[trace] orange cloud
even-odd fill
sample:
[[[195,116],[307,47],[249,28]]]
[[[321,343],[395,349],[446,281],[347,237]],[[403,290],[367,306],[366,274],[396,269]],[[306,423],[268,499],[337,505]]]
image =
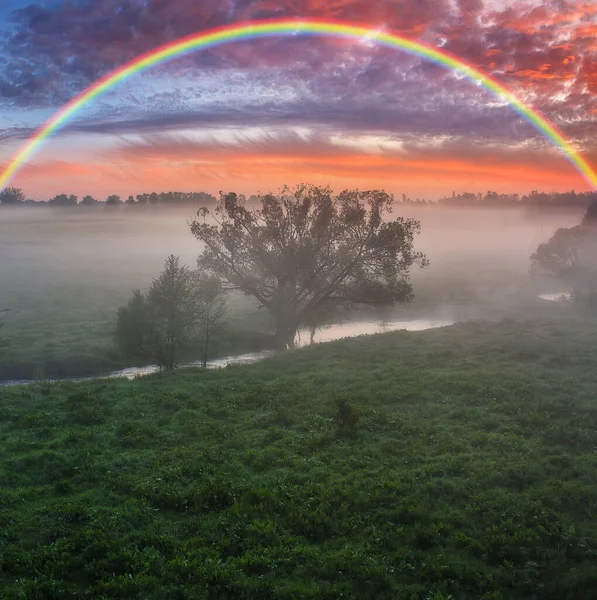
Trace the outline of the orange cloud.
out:
[[[569,80],[575,78],[575,74],[571,73],[558,74],[551,72],[545,72],[551,67],[547,64],[547,69],[543,68],[543,67],[538,70],[526,69],[512,73],[518,77],[532,79],[535,80]]]
[[[247,194],[275,189],[287,184],[306,182],[331,185],[337,190],[345,187],[382,188],[397,195],[403,193],[435,199],[454,190],[495,190],[499,192],[527,192],[532,189],[551,191],[580,190],[588,189],[587,185],[563,157],[550,153],[526,153],[522,151],[458,150],[413,148],[406,152],[400,151],[368,153],[358,150],[321,144],[310,149],[308,145],[288,143],[270,146],[266,145],[244,148],[180,145],[171,151],[166,146],[126,147],[105,162],[98,160],[83,163],[50,161],[25,167],[15,184],[24,186],[28,195],[44,200],[58,193],[92,194],[101,199],[112,193],[118,193],[123,197],[143,192],[175,190],[180,191],[206,191],[216,194],[220,190],[234,190]]]

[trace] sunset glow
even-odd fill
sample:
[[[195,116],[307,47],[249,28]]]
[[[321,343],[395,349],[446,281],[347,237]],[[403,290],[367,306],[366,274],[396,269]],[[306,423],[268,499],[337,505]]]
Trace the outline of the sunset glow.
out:
[[[380,22],[378,17],[362,23],[326,19],[307,11],[304,16],[256,21],[242,20],[181,36],[131,57],[132,50],[101,49],[107,63],[102,76],[52,114],[49,98],[27,118],[14,101],[1,109],[7,118],[1,159],[0,188],[13,182],[38,199],[66,190],[101,195],[114,191],[123,195],[172,189],[216,191],[228,186],[227,177],[242,183],[251,194],[270,184],[315,180],[342,186],[376,187],[378,181],[391,192],[434,197],[456,190],[489,188],[504,191],[595,189],[597,177],[592,169],[593,143],[588,133],[595,119],[594,88],[595,72],[589,40],[596,12],[581,4],[557,17],[530,4],[526,16],[510,6],[502,13],[490,1],[477,15],[469,15],[487,35],[504,23],[504,31],[519,30],[531,39],[539,33],[535,23],[560,28],[543,53],[512,55],[494,34],[484,50],[473,55],[455,31],[438,33],[431,23]],[[421,83],[434,102],[417,102],[414,82]],[[45,113],[49,119],[36,130],[15,122],[33,122]],[[134,116],[141,96],[151,97],[142,115]],[[332,95],[338,76],[349,85],[350,95],[339,87]],[[306,64],[318,63],[309,78]],[[308,132],[306,140],[295,133],[300,129]],[[570,104],[574,95],[583,103]],[[25,8],[16,18],[26,19]],[[108,63],[121,65],[106,71]],[[168,107],[156,112],[158,103]]]

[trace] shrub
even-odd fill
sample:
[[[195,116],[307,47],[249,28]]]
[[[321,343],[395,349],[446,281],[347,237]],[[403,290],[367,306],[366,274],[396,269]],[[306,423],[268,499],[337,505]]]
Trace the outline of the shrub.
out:
[[[336,397],[334,401],[337,411],[335,415],[335,419],[337,427],[337,432],[340,437],[346,437],[354,439],[358,436],[358,416],[350,402],[346,398]]]

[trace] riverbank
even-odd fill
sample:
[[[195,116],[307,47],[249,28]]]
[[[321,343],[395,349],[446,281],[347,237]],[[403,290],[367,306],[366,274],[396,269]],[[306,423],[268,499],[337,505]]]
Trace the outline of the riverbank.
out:
[[[1,588],[6,598],[94,597],[159,599],[164,598],[310,599],[335,598],[500,600],[594,598],[597,525],[592,515],[597,496],[596,323],[563,320],[556,322],[472,322],[420,332],[401,331],[322,344],[279,355],[256,364],[209,370],[191,369],[159,373],[134,380],[118,379],[6,388],[0,401]]]
[[[312,343],[323,343],[343,338],[380,333],[396,330],[420,331],[433,328],[452,325],[453,321],[433,319],[413,319],[409,320],[380,322],[376,321],[354,321],[324,326],[318,329],[311,340],[310,332],[302,329],[297,337],[297,347],[303,347]],[[67,380],[75,382],[88,381],[97,378],[101,379],[122,378],[130,379],[155,373],[161,369],[155,365],[128,367],[93,377],[76,377],[57,379],[46,378],[13,380],[0,381],[0,387],[7,387],[33,384],[40,381],[51,383]],[[260,351],[226,356],[207,361],[207,368],[220,368],[234,364],[249,364],[272,356],[276,353],[270,349]],[[199,361],[182,364],[180,368],[201,366]]]

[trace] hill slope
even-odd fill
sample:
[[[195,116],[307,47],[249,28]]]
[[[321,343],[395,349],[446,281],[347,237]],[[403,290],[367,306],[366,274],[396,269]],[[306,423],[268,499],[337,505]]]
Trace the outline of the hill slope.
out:
[[[46,384],[0,390],[0,589],[2,598],[285,599],[305,598],[502,599],[597,599],[597,523],[593,520],[597,493],[597,325],[580,322],[504,324],[470,323],[427,332],[399,332],[320,345],[251,365],[216,371],[185,370],[128,381]]]

